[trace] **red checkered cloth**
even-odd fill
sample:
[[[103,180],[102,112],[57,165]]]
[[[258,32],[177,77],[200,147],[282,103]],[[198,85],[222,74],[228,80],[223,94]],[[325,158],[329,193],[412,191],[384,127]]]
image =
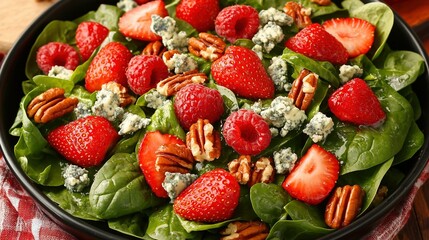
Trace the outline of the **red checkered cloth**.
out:
[[[7,166],[3,157],[0,157],[0,182],[1,186],[0,199],[0,239],[9,239],[28,240],[32,239],[55,240],[64,240],[75,239],[73,236],[63,230],[53,222],[37,208],[33,200],[22,188]],[[385,240],[392,239],[396,236],[406,223],[409,218],[415,196],[418,190],[428,178],[429,174],[429,161],[423,172],[410,192],[407,199],[403,200],[397,207],[388,214],[382,222],[369,236],[366,240]]]

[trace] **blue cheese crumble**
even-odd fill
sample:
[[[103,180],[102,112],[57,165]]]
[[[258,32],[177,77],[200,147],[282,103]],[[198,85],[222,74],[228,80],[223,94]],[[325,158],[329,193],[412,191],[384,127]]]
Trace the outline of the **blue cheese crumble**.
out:
[[[73,70],[70,70],[62,66],[59,66],[55,65],[49,70],[48,75],[49,77],[53,77],[61,79],[68,80],[70,79],[74,72]]]
[[[163,18],[158,15],[151,15],[152,22],[150,27],[151,31],[160,36],[161,36],[163,44],[169,51],[175,49],[181,52],[188,52],[188,39],[187,35],[185,31],[179,31],[176,25],[176,21],[172,18],[168,16]]]
[[[64,180],[64,185],[69,191],[74,192],[82,192],[85,187],[89,186],[90,182],[90,180],[88,176],[88,170],[87,170],[76,165],[71,164],[67,164],[67,166],[63,169],[62,174],[63,177],[65,181]]]
[[[155,90],[151,90],[144,95],[144,99],[146,103],[146,107],[154,109],[157,109],[164,105],[164,102],[165,104],[167,100],[166,97],[157,91]]]
[[[359,66],[355,65],[351,66],[352,65],[348,65],[344,64],[346,65],[342,65],[339,70],[340,71],[339,75],[340,79],[343,84],[356,77],[360,77],[363,73],[363,71]]]
[[[162,186],[168,194],[168,195],[172,201],[187,187],[198,178],[198,175],[194,174],[186,173],[187,174],[166,172],[165,174],[165,178],[162,184]]]
[[[120,129],[118,133],[120,135],[131,134],[143,128],[145,128],[150,124],[151,120],[148,118],[143,118],[137,115],[132,113],[126,112],[123,117],[123,119],[119,126]]]
[[[138,5],[135,1],[131,0],[121,0],[117,3],[117,7],[126,12],[129,11],[138,6]]]
[[[91,107],[86,104],[82,102],[79,102],[76,108],[74,108],[74,112],[77,119],[83,118],[88,116],[92,115]]]
[[[268,9],[260,11],[259,16],[260,25],[262,26],[267,24],[269,22],[273,22],[277,25],[282,26],[291,26],[294,22],[293,18],[283,12],[272,7]]]
[[[92,109],[93,114],[97,116],[102,116],[109,120],[109,121],[113,122],[122,117],[124,110],[120,105],[120,99],[118,95],[117,94],[105,89],[102,89],[96,93],[96,101],[93,106]]]
[[[283,40],[284,36],[283,32],[281,27],[273,22],[269,22],[261,28],[259,30],[253,37],[252,40],[256,45],[258,45],[262,46],[266,53],[268,53],[274,48],[276,44],[280,43]]]
[[[285,174],[289,172],[290,172],[295,165],[295,163],[298,159],[297,154],[293,153],[290,147],[282,149],[278,150],[280,151],[275,151],[273,154],[273,158],[275,166],[276,172],[280,174]]]
[[[273,57],[271,61],[271,65],[268,67],[267,71],[273,81],[275,86],[278,91],[284,90],[286,91],[290,91],[292,86],[292,84],[288,82],[287,81],[287,65],[285,61],[280,57]]]
[[[303,131],[306,134],[312,139],[312,141],[316,143],[325,139],[332,132],[334,124],[332,118],[328,117],[324,114],[321,112],[317,112],[314,116],[306,126]]]
[[[178,74],[193,70],[198,69],[198,65],[196,61],[188,54],[182,53],[175,53],[169,60],[163,59],[170,72],[175,72],[173,73]]]
[[[307,117],[304,111],[296,107],[293,103],[292,99],[282,96],[278,96],[271,102],[270,107],[262,111],[260,115],[271,125],[275,127],[280,128],[280,136],[285,137],[289,131],[299,128],[306,119]]]

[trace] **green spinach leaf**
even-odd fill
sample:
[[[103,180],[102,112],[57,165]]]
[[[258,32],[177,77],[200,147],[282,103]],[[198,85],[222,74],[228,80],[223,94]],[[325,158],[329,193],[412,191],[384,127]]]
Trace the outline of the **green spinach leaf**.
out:
[[[147,220],[149,220],[141,213],[137,213],[113,219],[110,219],[108,222],[109,229],[110,228],[117,231],[134,237],[143,239],[148,224]]]

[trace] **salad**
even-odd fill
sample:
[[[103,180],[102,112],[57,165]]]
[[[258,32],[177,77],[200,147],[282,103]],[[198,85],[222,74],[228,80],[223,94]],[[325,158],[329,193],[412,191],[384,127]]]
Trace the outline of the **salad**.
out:
[[[399,184],[404,175],[398,166],[413,157],[423,145],[424,137],[416,122],[421,113],[418,99],[411,86],[424,71],[424,60],[418,53],[391,49],[386,42],[393,25],[394,15],[387,5],[377,2],[365,4],[358,0],[335,2],[320,0],[274,1],[232,0],[121,0],[114,4],[101,4],[98,9],[70,21],[54,20],[45,27],[36,40],[27,59],[26,70],[27,81],[22,82],[23,97],[10,134],[19,138],[14,150],[17,159],[24,171],[49,198],[74,217],[90,221],[105,222],[109,228],[133,237],[147,239],[314,239],[347,226],[385,199]]]

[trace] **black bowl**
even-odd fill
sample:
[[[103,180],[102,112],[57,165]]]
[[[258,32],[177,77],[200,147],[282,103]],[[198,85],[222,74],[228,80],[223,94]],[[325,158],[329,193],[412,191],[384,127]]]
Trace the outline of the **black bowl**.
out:
[[[24,188],[34,199],[40,208],[44,212],[54,221],[67,231],[82,239],[130,239],[130,237],[109,229],[106,224],[78,219],[65,212],[43,194],[38,187],[26,175],[15,158],[13,149],[18,139],[9,135],[8,130],[13,124],[20,100],[23,95],[20,83],[26,79],[24,72],[26,60],[32,46],[38,35],[49,22],[55,19],[62,20],[74,19],[92,10],[96,10],[101,3],[116,4],[117,1],[109,0],[63,0],[57,2],[40,17],[28,28],[14,45],[5,59],[0,71],[0,141],[3,154],[9,167]],[[364,215],[345,228],[334,232],[321,239],[359,239],[375,227],[377,223],[403,199],[407,196],[413,185],[424,168],[429,157],[429,138],[426,138],[424,145],[414,159],[406,162],[400,167],[405,170],[406,175],[399,187],[380,205]],[[421,103],[427,103],[429,90],[428,57],[417,36],[399,16],[395,15],[395,23],[388,41],[389,46],[396,50],[411,50],[424,56],[426,69],[423,75],[418,78],[414,85],[414,89],[418,96]],[[419,123],[425,136],[429,136],[429,104],[422,104],[422,116]],[[366,2],[374,2],[370,0]]]

